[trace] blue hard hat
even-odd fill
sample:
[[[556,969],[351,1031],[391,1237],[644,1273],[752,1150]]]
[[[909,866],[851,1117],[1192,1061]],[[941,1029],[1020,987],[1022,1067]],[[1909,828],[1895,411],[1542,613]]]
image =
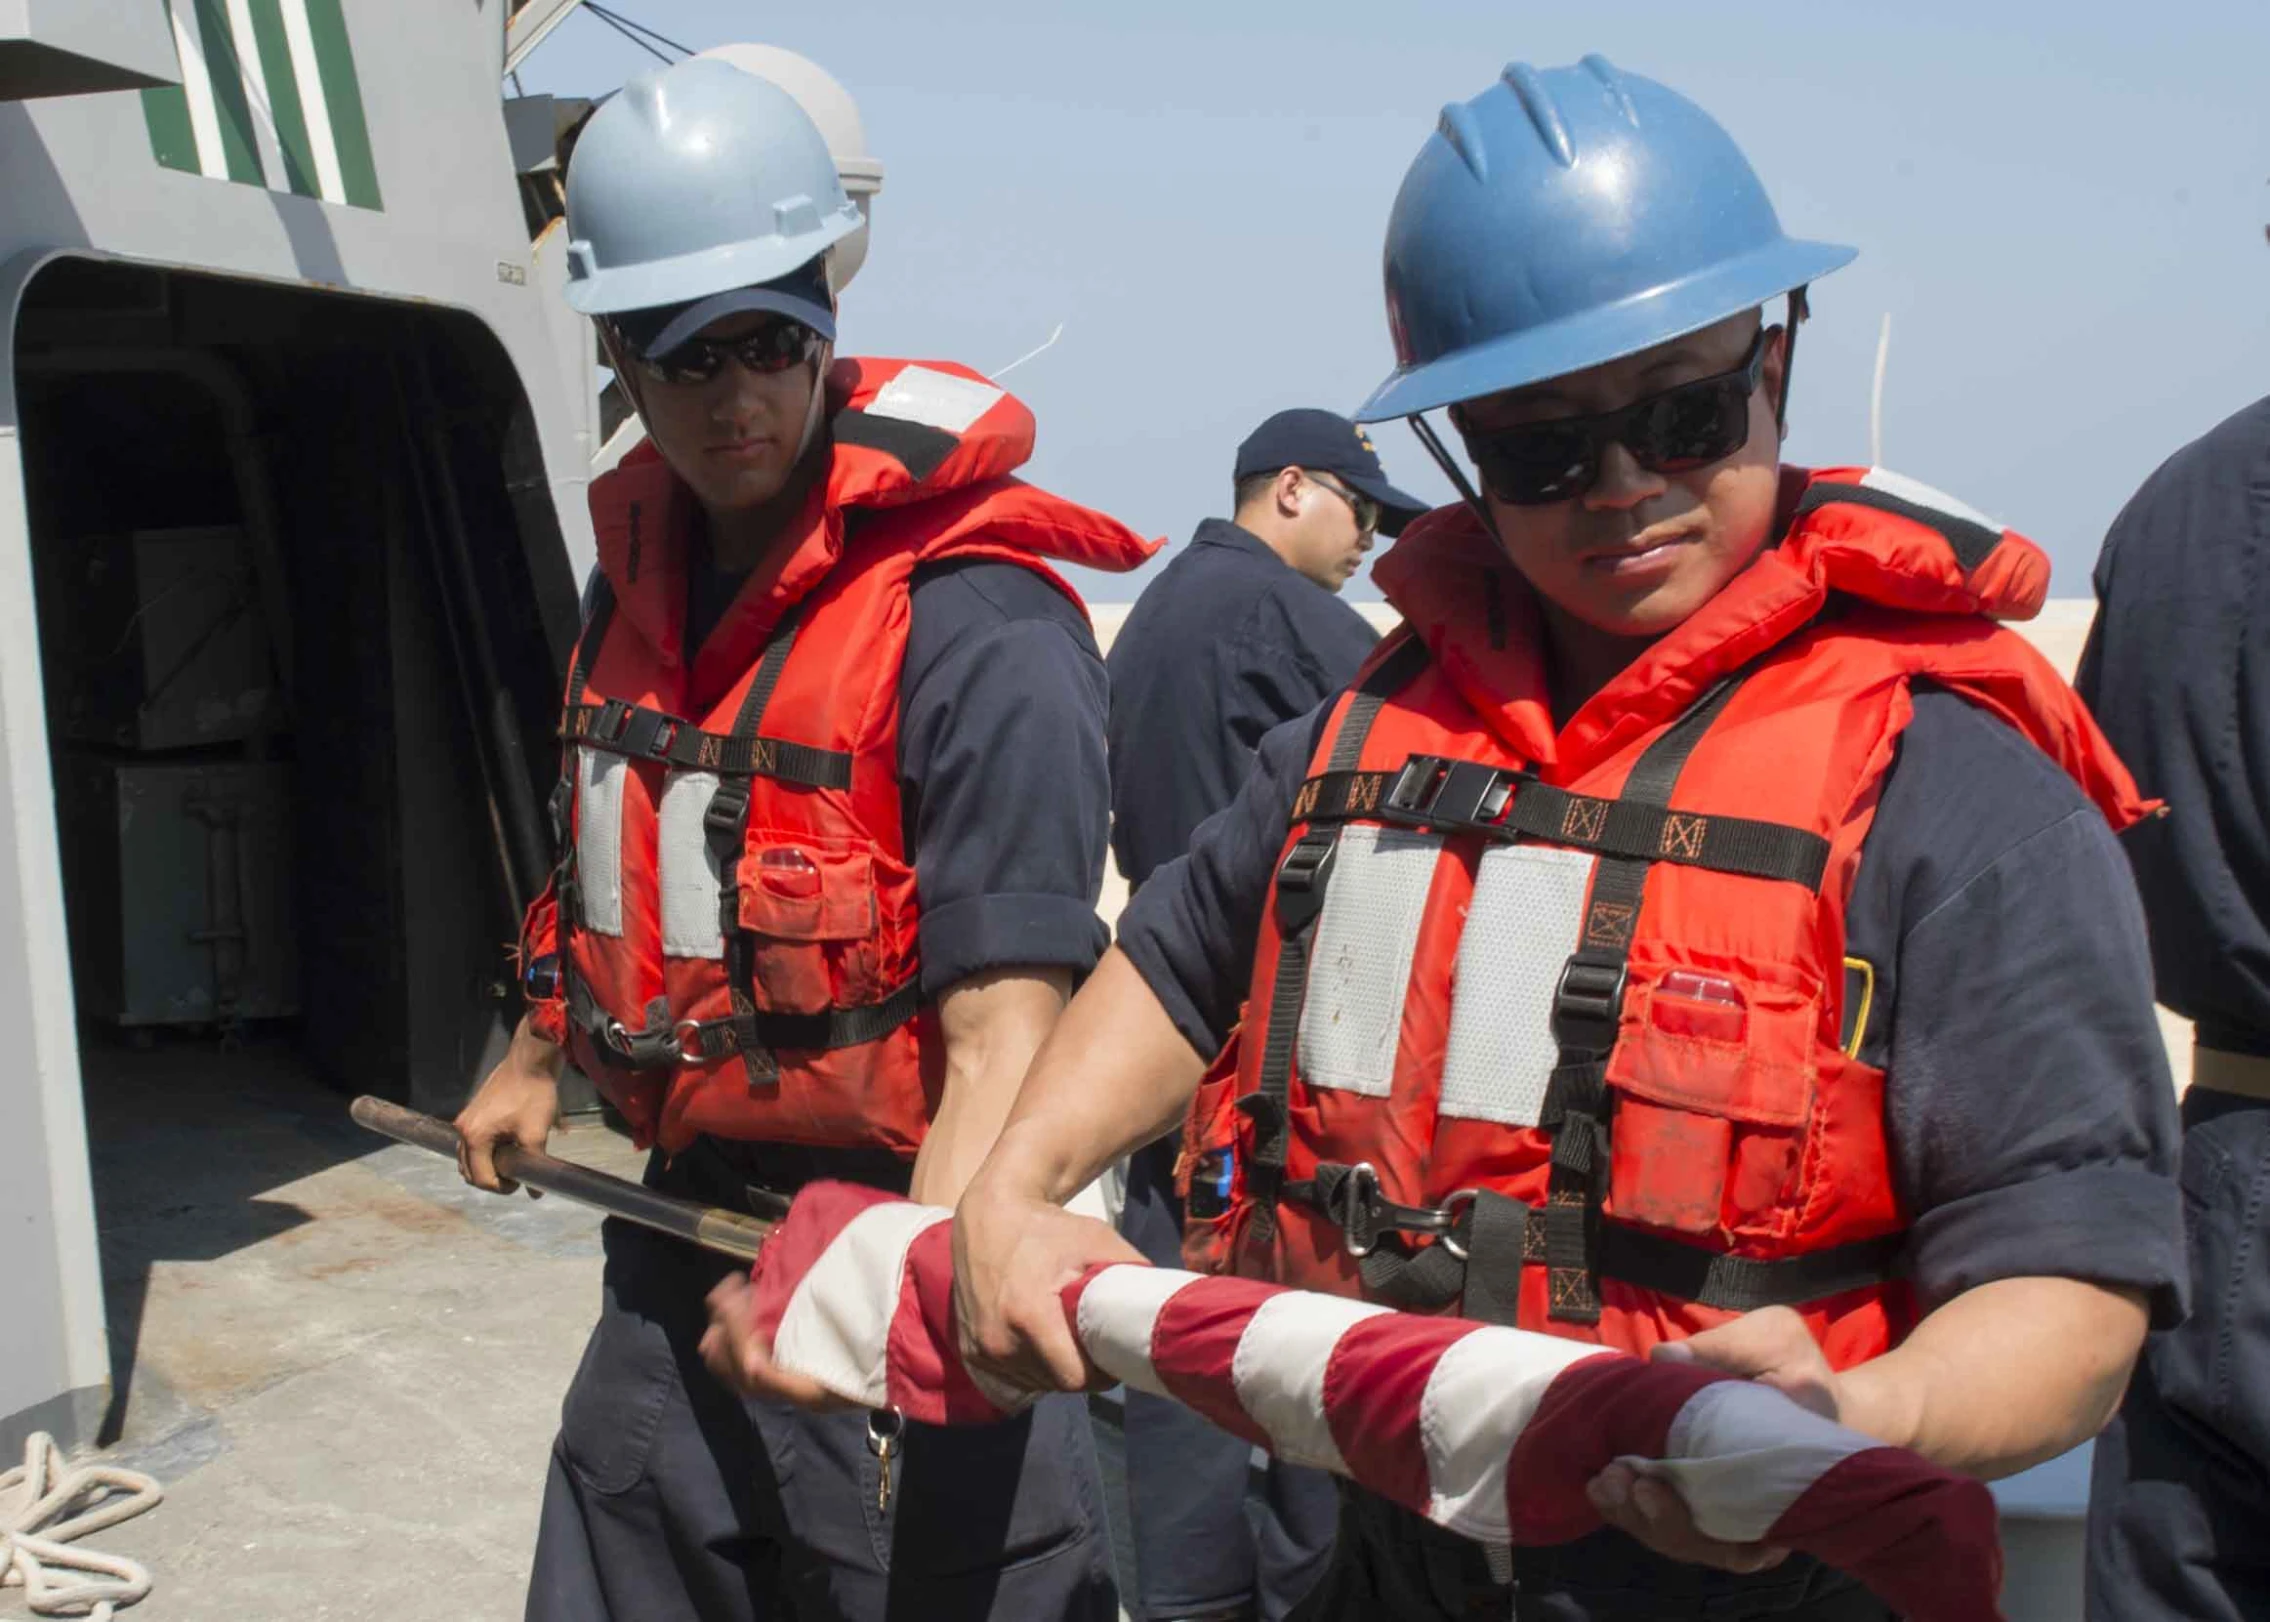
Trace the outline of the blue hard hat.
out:
[[[1760,181],[1731,138],[1708,114],[1678,93],[1591,55],[1575,66],[1540,70],[1518,62],[1472,101],[1449,105],[1405,178],[1390,216],[1384,256],[1385,290],[1398,367],[1354,415],[1363,422],[1402,417],[1593,367],[1702,328],[1796,289],[1852,260],[1854,249],[1786,237]]]

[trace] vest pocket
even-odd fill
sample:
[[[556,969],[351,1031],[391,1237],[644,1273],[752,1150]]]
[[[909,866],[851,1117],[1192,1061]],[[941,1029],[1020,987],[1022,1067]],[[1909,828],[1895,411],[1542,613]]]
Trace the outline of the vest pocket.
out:
[[[1699,1235],[1771,1227],[1773,1215],[1793,1198],[1817,1077],[1818,995],[1735,971],[1670,968],[1635,972],[1607,1077],[1615,1096],[1608,1211],[1619,1219]]]
[[[1217,1273],[1228,1272],[1239,1207],[1244,1197],[1243,1161],[1252,1139],[1248,1119],[1239,1111],[1241,1030],[1235,1030],[1199,1084],[1185,1119],[1175,1170],[1175,1190],[1184,1203],[1183,1265],[1194,1272]]]
[[[881,933],[883,905],[878,881],[899,865],[869,848],[848,849],[807,838],[752,832],[740,862],[737,897],[739,923],[751,936],[757,1006],[770,1012],[807,1013],[880,1001],[892,987],[883,984]]]

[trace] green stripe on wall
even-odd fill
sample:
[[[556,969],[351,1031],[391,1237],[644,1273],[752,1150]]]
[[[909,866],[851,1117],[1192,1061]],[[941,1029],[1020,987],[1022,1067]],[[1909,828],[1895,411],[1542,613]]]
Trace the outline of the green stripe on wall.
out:
[[[284,161],[289,190],[304,197],[320,197],[320,187],[304,108],[293,71],[288,38],[284,30],[280,0],[248,0],[254,32]]]
[[[252,112],[245,88],[245,75],[222,0],[194,0],[220,126],[228,179],[260,186],[266,184],[253,134]]]
[[[154,156],[162,166],[194,174],[201,172],[186,90],[177,84],[150,88],[140,93]]]
[[[360,89],[340,0],[306,0],[306,8],[348,203],[376,210],[383,207]]]

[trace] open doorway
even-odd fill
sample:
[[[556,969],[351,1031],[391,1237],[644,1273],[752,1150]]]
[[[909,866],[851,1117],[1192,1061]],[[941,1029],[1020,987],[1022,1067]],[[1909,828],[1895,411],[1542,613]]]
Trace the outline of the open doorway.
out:
[[[115,1372],[104,1441],[117,1437],[131,1402],[147,1277],[156,1262],[221,1255],[306,1220],[293,1203],[262,1196],[371,1146],[343,1122],[340,1094],[368,1092],[448,1113],[495,1060],[521,1010],[508,959],[520,912],[550,862],[544,802],[557,766],[550,739],[577,597],[548,498],[525,393],[504,351],[478,322],[443,311],[112,264],[66,261],[42,273],[26,294],[15,346],[24,479],[69,940],[49,943],[70,956]]]

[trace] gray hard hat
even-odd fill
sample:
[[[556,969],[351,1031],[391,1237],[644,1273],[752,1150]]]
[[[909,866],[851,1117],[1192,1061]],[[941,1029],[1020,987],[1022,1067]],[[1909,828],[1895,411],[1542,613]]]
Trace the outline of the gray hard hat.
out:
[[[670,306],[701,305],[711,320],[733,308],[774,309],[834,334],[831,311],[759,285],[782,281],[860,227],[863,216],[847,196],[824,138],[792,95],[722,61],[695,58],[635,78],[593,116],[576,145],[567,180],[568,302],[578,312],[598,316]]]

